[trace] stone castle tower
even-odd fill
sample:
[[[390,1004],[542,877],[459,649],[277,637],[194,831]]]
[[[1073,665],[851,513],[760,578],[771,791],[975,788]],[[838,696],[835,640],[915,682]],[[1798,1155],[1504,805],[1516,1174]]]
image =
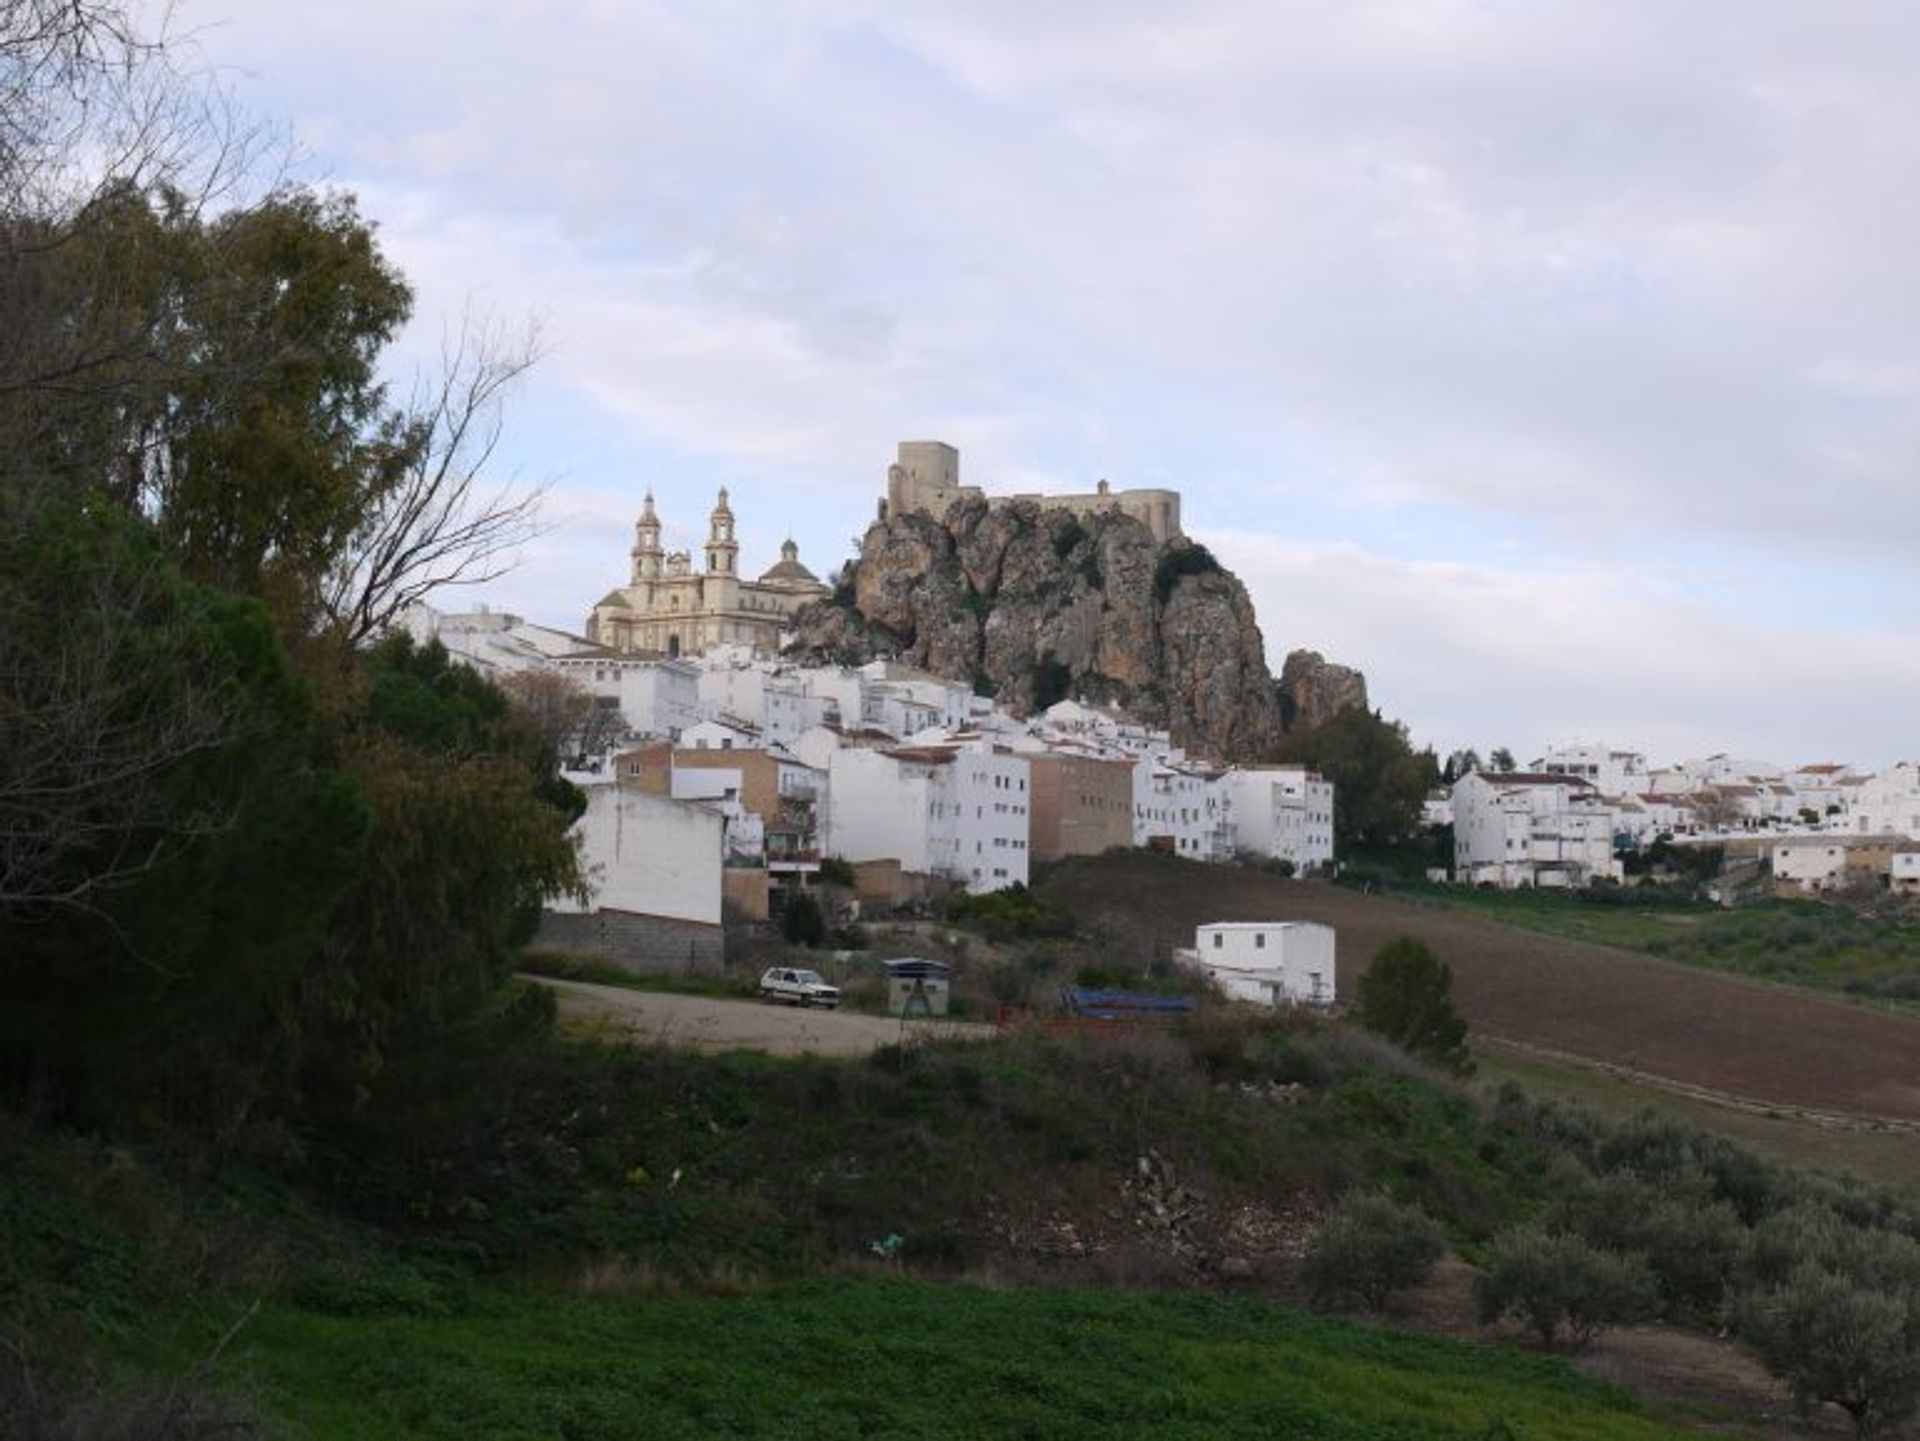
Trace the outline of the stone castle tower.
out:
[[[956,500],[984,498],[988,507],[999,507],[1017,501],[1031,502],[1043,509],[1066,510],[1080,516],[1118,512],[1140,521],[1161,545],[1180,535],[1180,494],[1174,490],[1156,488],[1113,491],[1103,479],[1092,493],[1045,494],[1031,493],[986,497],[979,487],[960,484],[957,448],[937,440],[899,442],[896,462],[888,467],[886,496],[881,509],[882,518],[921,511],[939,520]]]

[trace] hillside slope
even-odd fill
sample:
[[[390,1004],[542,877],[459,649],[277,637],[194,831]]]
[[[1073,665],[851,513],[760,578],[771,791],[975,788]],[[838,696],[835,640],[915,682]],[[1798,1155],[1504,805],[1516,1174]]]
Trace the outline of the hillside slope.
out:
[[[1779,1104],[1912,1121],[1920,1118],[1920,1020],[1609,948],[1510,927],[1463,909],[1370,895],[1324,883],[1283,880],[1261,872],[1138,854],[1068,862],[1046,879],[1041,889],[1073,910],[1104,955],[1141,965],[1172,947],[1190,945],[1195,925],[1220,920],[1297,919],[1331,924],[1338,931],[1339,991],[1347,998],[1368,957],[1401,933],[1422,937],[1452,966],[1456,999],[1476,1031],[1640,1070],[1695,1086]]]

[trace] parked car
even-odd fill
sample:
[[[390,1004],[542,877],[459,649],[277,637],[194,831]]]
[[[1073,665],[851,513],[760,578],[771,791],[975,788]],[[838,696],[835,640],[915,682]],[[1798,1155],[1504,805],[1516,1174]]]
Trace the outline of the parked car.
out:
[[[759,995],[764,999],[794,1004],[804,1007],[818,1006],[830,1009],[838,1007],[841,997],[840,989],[829,984],[816,972],[809,969],[773,967],[764,972],[759,984]]]

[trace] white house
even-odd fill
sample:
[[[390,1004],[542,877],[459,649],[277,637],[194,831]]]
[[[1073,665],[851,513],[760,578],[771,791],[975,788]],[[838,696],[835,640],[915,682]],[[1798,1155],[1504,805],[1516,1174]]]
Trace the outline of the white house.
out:
[[[1532,763],[1530,770],[1535,773],[1571,776],[1588,782],[1604,797],[1617,797],[1637,793],[1647,787],[1648,772],[1645,756],[1639,752],[1623,750],[1601,744],[1576,744],[1557,747]]]
[[[554,659],[553,668],[593,695],[614,700],[634,735],[678,740],[685,730],[702,719],[697,668],[687,661],[643,659],[611,653],[600,652]]]
[[[1333,928],[1318,923],[1286,921],[1212,923],[1197,927],[1194,950],[1180,953],[1181,958],[1199,965],[1230,999],[1268,1006],[1299,1005],[1327,1006],[1334,1001],[1336,986],[1336,934]]]
[[[1890,889],[1896,893],[1909,894],[1920,893],[1920,842],[1909,841],[1899,846],[1890,859],[1889,882]]]
[[[1862,780],[1858,785],[1850,788],[1852,793],[1847,805],[1848,831],[1858,835],[1898,835],[1920,840],[1920,767],[1912,762],[1903,762]]]
[[[1453,784],[1455,852],[1454,879],[1460,883],[1503,887],[1579,887],[1601,878],[1622,880],[1623,870],[1614,854],[1615,814],[1588,781],[1564,774],[1471,772]]]
[[[1142,754],[1134,761],[1132,841],[1135,847],[1162,850],[1193,860],[1222,861],[1231,859],[1235,850],[1232,792],[1223,783],[1224,773],[1184,760],[1176,749],[1169,755]]]
[[[567,895],[551,900],[543,920],[541,942],[574,950],[602,953],[625,966],[644,971],[670,971],[718,966],[722,959],[721,909],[724,820],[717,810],[615,783],[585,787],[587,808],[574,827],[590,892],[587,901]]]
[[[1229,794],[1237,850],[1289,862],[1303,875],[1333,863],[1333,785],[1316,773],[1301,766],[1253,766],[1228,771],[1222,781]]]
[[[757,749],[763,744],[763,737],[758,728],[737,718],[708,718],[686,728],[680,738],[680,744],[687,749],[704,750]]]
[[[596,653],[600,649],[584,637],[524,620],[517,615],[480,606],[466,613],[446,613],[420,602],[403,610],[396,624],[421,645],[437,640],[450,655],[495,680],[506,675],[545,668],[556,658],[582,653]]]
[[[938,745],[884,747],[844,746],[827,752],[811,733],[802,750],[817,765],[823,760],[829,777],[823,843],[828,853],[854,862],[895,858],[904,872],[949,878],[973,892],[993,891],[1028,881],[1030,770],[1027,758],[985,743],[950,742]]]
[[[1797,885],[1805,891],[1825,891],[1841,883],[1847,869],[1848,855],[1845,839],[1836,835],[1781,839],[1772,846],[1772,868],[1775,881]]]

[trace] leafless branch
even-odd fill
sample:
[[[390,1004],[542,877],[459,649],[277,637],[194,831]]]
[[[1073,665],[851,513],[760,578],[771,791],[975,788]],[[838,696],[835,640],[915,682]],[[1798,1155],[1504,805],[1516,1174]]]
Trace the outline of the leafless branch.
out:
[[[378,482],[368,498],[363,522],[328,579],[323,600],[324,616],[342,639],[353,645],[389,627],[402,611],[444,586],[480,584],[498,577],[517,563],[519,549],[543,532],[537,515],[544,491],[488,482],[485,473],[500,441],[504,395],[538,360],[534,336],[511,336],[468,313],[445,340],[439,376],[419,389],[389,438],[399,473]]]

